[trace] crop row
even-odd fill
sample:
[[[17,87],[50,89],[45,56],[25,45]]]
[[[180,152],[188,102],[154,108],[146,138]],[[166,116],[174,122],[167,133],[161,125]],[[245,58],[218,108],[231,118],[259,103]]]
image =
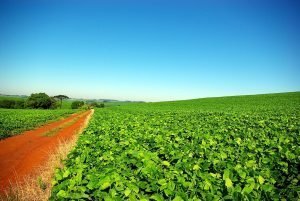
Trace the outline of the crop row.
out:
[[[182,110],[173,106],[172,110],[156,110],[144,104],[124,108],[109,108],[96,111],[88,127],[80,137],[76,147],[65,162],[65,167],[56,171],[51,200],[68,200],[72,199],[93,200],[216,200],[224,199],[248,200],[271,200],[283,198],[290,200],[299,198],[300,162],[300,124],[299,111],[291,108],[285,113],[278,113],[275,108],[259,112],[243,111],[228,112]]]

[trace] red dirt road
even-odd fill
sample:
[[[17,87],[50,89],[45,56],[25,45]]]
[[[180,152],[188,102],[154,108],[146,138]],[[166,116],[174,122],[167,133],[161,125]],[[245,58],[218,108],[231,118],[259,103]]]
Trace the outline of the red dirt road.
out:
[[[83,127],[86,120],[93,111],[85,111],[87,112],[72,115],[62,120],[48,124],[36,129],[22,133],[22,134],[5,139],[0,141],[0,193],[2,193],[10,187],[10,183],[22,182],[27,175],[34,174],[35,170],[46,162],[50,154],[57,146],[60,140],[63,141],[70,139],[74,135]]]

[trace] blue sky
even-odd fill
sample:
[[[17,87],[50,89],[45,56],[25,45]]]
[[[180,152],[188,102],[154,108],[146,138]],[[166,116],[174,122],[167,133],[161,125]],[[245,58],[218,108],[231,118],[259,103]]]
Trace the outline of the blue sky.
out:
[[[116,0],[106,1],[46,1],[2,1],[0,3],[0,93],[28,95],[35,92],[45,92],[50,95],[65,94],[71,97],[82,98],[107,98],[125,100],[162,101],[214,96],[300,91],[300,21],[299,2],[287,0],[241,0],[157,1],[153,0],[137,1]]]

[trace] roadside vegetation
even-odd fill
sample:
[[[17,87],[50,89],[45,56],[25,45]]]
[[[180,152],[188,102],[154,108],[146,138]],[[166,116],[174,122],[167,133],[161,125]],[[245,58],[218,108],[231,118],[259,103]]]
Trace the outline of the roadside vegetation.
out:
[[[300,93],[291,93],[199,99],[184,101],[133,104],[96,110],[91,122],[80,137],[75,149],[70,153],[62,168],[57,169],[55,176],[54,186],[50,200],[172,200],[176,201],[187,200],[299,200],[300,160]]]

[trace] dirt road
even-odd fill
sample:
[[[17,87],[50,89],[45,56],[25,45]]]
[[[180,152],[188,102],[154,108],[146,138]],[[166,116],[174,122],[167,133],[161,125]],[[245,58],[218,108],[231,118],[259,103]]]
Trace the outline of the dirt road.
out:
[[[50,154],[57,146],[60,140],[63,141],[70,139],[74,135],[83,127],[86,120],[92,113],[92,111],[86,111],[86,112],[74,114],[62,120],[51,123],[30,131],[27,131],[19,135],[8,138],[4,140],[0,141],[0,193],[7,189],[9,187],[10,183],[21,182],[26,176],[34,174],[35,170],[44,163],[46,162]]]

